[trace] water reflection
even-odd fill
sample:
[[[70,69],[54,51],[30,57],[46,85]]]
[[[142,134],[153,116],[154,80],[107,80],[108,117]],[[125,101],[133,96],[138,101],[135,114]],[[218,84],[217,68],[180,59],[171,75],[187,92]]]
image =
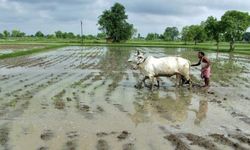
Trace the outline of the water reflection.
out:
[[[197,110],[192,110],[195,112],[196,116],[195,121],[194,119],[194,124],[197,125],[199,125],[206,117],[206,116],[208,109],[208,102],[206,98],[203,98],[205,99],[199,101],[199,109]]]
[[[138,100],[134,102],[134,107],[135,111],[134,113],[130,115],[131,119],[136,125],[140,123],[147,122],[159,121],[163,121],[167,120],[174,123],[181,122],[183,122],[187,119],[188,107],[191,102],[192,96],[192,92],[189,91],[185,89],[177,89],[173,91],[157,91],[153,93],[151,92],[144,92],[140,93],[136,98]]]
[[[130,55],[131,48],[121,47],[109,47],[108,46],[107,51],[100,61],[98,65],[102,75],[107,79],[111,79],[112,81],[108,88],[108,92],[112,92],[118,85],[121,80],[122,80],[125,73],[124,71],[127,70],[128,63],[127,61]]]
[[[130,55],[130,50],[131,52],[132,48],[120,47],[109,47],[108,46],[107,51],[100,61],[99,63],[100,67],[101,70],[107,73],[110,73],[112,71],[122,71],[126,70],[128,63],[127,61]]]

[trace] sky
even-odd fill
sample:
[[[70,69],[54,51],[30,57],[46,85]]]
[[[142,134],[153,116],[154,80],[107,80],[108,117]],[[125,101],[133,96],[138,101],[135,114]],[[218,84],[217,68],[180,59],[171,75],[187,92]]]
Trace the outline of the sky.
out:
[[[14,29],[20,30],[28,34],[33,34],[39,30],[46,34],[54,33],[55,31],[60,30],[67,32],[72,32],[76,34],[80,34],[80,21],[83,20],[83,29],[84,34],[95,34],[99,33],[97,22],[99,17],[105,9],[109,9],[116,2],[120,3],[125,6],[126,12],[128,16],[128,22],[134,25],[134,26],[140,34],[144,36],[148,33],[152,32],[162,34],[166,27],[176,26],[180,30],[187,25],[198,24],[202,21],[206,20],[208,16],[213,16],[219,19],[228,10],[237,10],[250,13],[250,0],[115,0],[40,0],[0,0],[0,32],[6,29],[10,31]]]

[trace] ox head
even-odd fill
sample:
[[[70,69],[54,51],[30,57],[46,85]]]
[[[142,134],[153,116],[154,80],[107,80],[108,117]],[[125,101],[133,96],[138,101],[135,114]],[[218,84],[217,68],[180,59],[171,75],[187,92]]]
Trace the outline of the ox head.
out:
[[[133,67],[133,69],[137,69],[139,65],[143,63],[144,62],[146,58],[143,52],[142,52],[138,50],[136,53],[137,54],[132,54],[128,60],[128,62],[132,63]]]

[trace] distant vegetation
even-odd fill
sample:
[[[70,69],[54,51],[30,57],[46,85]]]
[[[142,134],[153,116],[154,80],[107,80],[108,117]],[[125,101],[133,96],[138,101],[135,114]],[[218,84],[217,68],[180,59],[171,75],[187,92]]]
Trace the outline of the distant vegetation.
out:
[[[15,30],[9,31],[5,30],[0,33],[0,39],[3,39],[3,41],[7,41],[13,39],[24,39],[34,41],[49,41],[48,39],[54,39],[50,41],[55,41],[71,42],[80,43],[82,37],[86,41],[92,41],[92,43],[105,43],[105,41],[112,43],[125,43],[127,40],[135,42],[129,42],[129,44],[137,43],[144,44],[153,42],[153,44],[148,45],[154,45],[158,42],[175,42],[175,46],[179,44],[189,44],[192,42],[195,46],[199,43],[207,43],[216,42],[216,49],[225,49],[225,42],[229,43],[228,48],[229,51],[234,51],[235,47],[235,43],[250,43],[250,32],[245,32],[250,26],[250,15],[246,12],[242,12],[234,10],[226,11],[220,20],[212,16],[209,17],[204,21],[197,25],[193,25],[185,26],[179,31],[177,27],[166,27],[162,34],[154,33],[149,33],[143,38],[140,33],[137,33],[137,29],[134,28],[133,25],[127,22],[128,17],[126,14],[124,6],[116,2],[109,10],[105,10],[99,17],[98,24],[101,32],[96,35],[84,35],[82,36],[78,34],[77,35],[71,32],[65,32],[58,30],[51,34],[45,34],[41,31],[37,31],[35,34],[29,35],[19,30]],[[213,45],[206,47],[209,48],[213,47]]]

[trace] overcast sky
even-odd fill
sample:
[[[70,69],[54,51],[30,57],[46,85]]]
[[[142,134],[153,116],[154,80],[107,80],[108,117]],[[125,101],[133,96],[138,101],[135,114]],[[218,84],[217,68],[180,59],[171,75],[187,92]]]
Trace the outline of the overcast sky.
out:
[[[84,26],[84,34],[95,34],[99,32],[97,24],[98,16],[100,16],[105,9],[109,9],[115,2],[118,2],[125,6],[128,17],[128,22],[133,24],[138,31],[138,33],[145,35],[150,32],[163,33],[164,29],[169,26],[175,26],[181,29],[184,25],[198,24],[202,21],[206,20],[207,17],[211,15],[220,19],[226,10],[238,10],[250,13],[250,0],[115,0],[117,1],[111,0],[0,0],[0,31],[6,30],[18,29],[32,35],[39,30],[47,34],[59,30],[80,34],[80,20],[83,20]]]

